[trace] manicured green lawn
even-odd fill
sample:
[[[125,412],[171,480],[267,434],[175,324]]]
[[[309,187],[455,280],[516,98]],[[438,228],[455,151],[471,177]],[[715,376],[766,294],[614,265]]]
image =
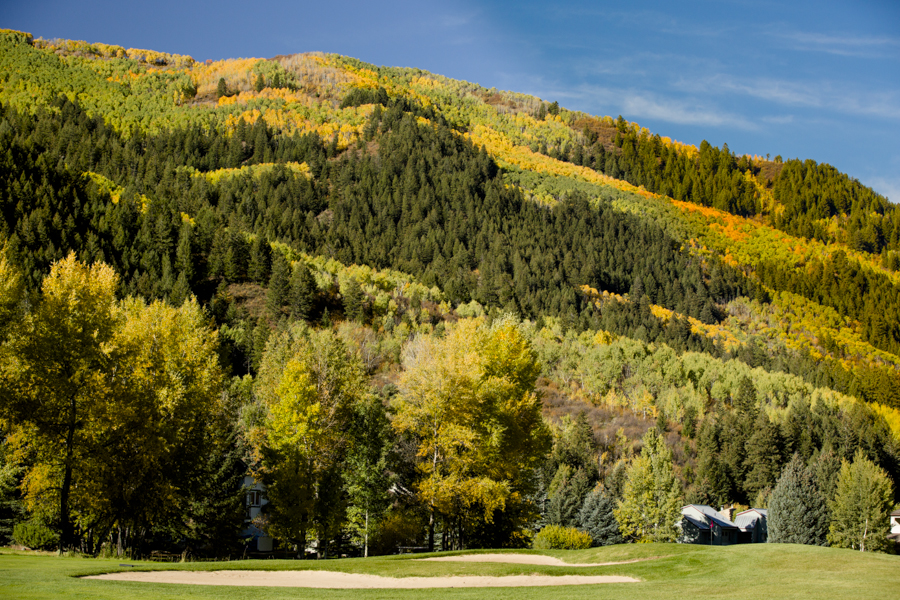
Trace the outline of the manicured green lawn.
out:
[[[686,598],[808,598],[821,599],[834,598],[897,599],[900,557],[804,546],[759,544],[721,548],[667,544],[627,545],[579,551],[542,551],[570,562],[604,562],[656,557],[644,562],[603,567],[579,568],[521,565],[427,562],[413,560],[427,555],[317,561],[241,561],[213,563],[167,564],[33,555],[0,550],[0,599],[101,599],[120,600],[161,598],[184,599],[217,598],[258,600],[300,598],[366,600],[380,598],[435,598],[509,600],[585,598],[647,599]],[[205,570],[234,569],[316,569],[395,576],[492,575],[550,574],[627,575],[640,579],[641,583],[559,587],[429,590],[325,590],[317,589],[167,585],[77,579],[79,575],[94,574],[135,568]],[[121,561],[138,567],[119,567]]]

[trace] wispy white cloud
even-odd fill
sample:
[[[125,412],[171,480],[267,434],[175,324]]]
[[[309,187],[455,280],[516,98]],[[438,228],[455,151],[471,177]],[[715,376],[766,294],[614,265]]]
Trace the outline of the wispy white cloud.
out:
[[[553,92],[548,96],[549,89],[545,88],[537,96],[572,100],[578,103],[598,107],[601,114],[615,115],[620,114],[627,115],[629,119],[652,119],[677,124],[735,128],[743,130],[754,130],[759,128],[757,124],[743,116],[722,110],[706,101],[702,101],[691,98],[675,98],[642,90],[587,85],[583,85],[574,90]]]
[[[475,13],[465,14],[460,14],[446,14],[440,15],[437,19],[440,25],[445,28],[456,28],[465,27],[474,21],[477,15]]]
[[[887,58],[900,59],[900,38],[883,36],[869,36],[835,35],[811,32],[795,31],[769,33],[771,36],[785,40],[794,50],[820,52],[843,56],[866,58]]]
[[[900,90],[871,90],[855,88],[849,89],[847,85],[824,81],[793,81],[769,78],[741,78],[721,74],[708,77],[681,80],[675,85],[680,89],[709,93],[727,93],[753,97],[782,105],[824,109],[852,115],[894,119],[900,119]]]
[[[622,98],[623,111],[636,116],[660,120],[671,123],[686,125],[699,125],[721,127],[730,127],[748,130],[757,129],[757,125],[741,116],[722,111],[714,107],[700,105],[690,101],[655,98],[637,94],[629,94]]]
[[[779,125],[784,125],[792,123],[795,121],[794,115],[779,115],[775,116],[765,116],[760,118],[760,121],[770,124]]]
[[[888,198],[893,204],[900,204],[900,177],[893,177],[876,176],[868,177],[863,183],[870,186],[877,192]]]

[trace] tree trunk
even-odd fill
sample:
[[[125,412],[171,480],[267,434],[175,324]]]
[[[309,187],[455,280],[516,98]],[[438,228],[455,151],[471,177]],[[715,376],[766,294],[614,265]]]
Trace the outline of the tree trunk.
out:
[[[433,553],[434,549],[435,526],[434,524],[434,507],[432,503],[429,508],[430,508],[429,520],[428,543],[428,551]]]
[[[368,548],[369,526],[369,513],[366,509],[365,516],[365,522],[364,545],[364,558],[368,558]]]
[[[72,541],[72,527],[69,512],[69,503],[72,479],[72,464],[74,460],[74,438],[76,426],[76,400],[74,396],[70,399],[70,409],[68,429],[66,435],[66,449],[64,469],[64,476],[60,494],[60,535],[59,554],[62,554],[70,548]]]
[[[119,525],[118,528],[117,551],[117,555],[120,559],[124,556],[125,546],[125,539],[126,533],[121,525]]]

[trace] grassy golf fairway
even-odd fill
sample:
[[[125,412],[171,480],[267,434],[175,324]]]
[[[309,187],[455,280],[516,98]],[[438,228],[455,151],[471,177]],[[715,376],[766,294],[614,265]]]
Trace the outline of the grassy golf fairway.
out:
[[[120,600],[162,598],[184,599],[205,598],[263,599],[308,598],[351,598],[358,600],[381,598],[480,598],[524,600],[530,598],[606,598],[651,599],[700,597],[709,598],[835,598],[896,599],[900,557],[808,546],[764,544],[718,547],[666,544],[631,545],[576,551],[523,551],[529,553],[550,555],[572,563],[598,563],[656,557],[647,561],[600,567],[560,567],[490,563],[423,562],[414,559],[433,555],[399,556],[321,561],[243,561],[208,563],[169,564],[45,556],[0,550],[0,598],[30,599],[73,598]],[[294,570],[309,569],[371,574],[394,577],[472,575],[626,575],[642,580],[638,583],[526,588],[492,588],[405,590],[334,590],[291,588],[201,586],[82,580],[76,576],[134,569],[151,570]],[[120,567],[122,561],[136,567]]]

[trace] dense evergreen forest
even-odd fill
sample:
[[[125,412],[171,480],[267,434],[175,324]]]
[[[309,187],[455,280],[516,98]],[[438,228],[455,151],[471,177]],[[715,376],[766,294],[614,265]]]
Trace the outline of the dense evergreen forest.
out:
[[[525,546],[544,525],[574,526],[593,533],[593,544],[675,538],[669,528],[650,534],[633,509],[644,464],[666,464],[672,501],[764,507],[781,501],[780,477],[795,456],[812,475],[822,506],[839,508],[838,473],[851,463],[895,483],[900,473],[900,280],[895,276],[900,214],[881,197],[830,167],[806,161],[763,162],[708,145],[686,150],[619,120],[586,118],[534,99],[442,80],[411,92],[429,73],[374,67],[351,59],[291,57],[212,68],[162,54],[151,60],[116,47],[34,41],[12,33],[2,36],[9,71],[0,80],[0,308],[4,410],[0,414],[0,536],[89,552],[141,555],[160,548],[213,556],[246,553],[243,474],[266,483],[271,505],[254,523],[287,550],[314,547],[320,555],[393,551],[399,544],[448,548]],[[701,250],[695,224],[646,192],[768,222],[779,231],[836,249],[805,259],[801,268],[763,251],[744,264],[730,251]],[[154,81],[142,89],[164,117],[130,123],[103,98],[128,69]],[[66,95],[64,75],[38,104],[21,103],[25,61],[40,75],[45,64],[96,91],[82,102]],[[567,162],[610,176],[597,183],[582,174],[559,183]],[[532,148],[520,145],[513,122],[532,129]],[[507,153],[483,129],[489,126],[513,140]],[[37,410],[36,398],[76,398]],[[159,95],[174,90],[169,109]]]

